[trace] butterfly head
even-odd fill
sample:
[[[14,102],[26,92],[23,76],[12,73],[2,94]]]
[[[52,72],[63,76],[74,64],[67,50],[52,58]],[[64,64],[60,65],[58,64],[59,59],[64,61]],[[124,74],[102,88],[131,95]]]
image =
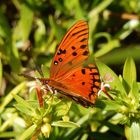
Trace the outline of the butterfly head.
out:
[[[51,92],[51,93],[55,93],[54,92],[51,86],[49,85],[50,79],[44,78],[39,78],[38,80],[40,81],[43,89]]]
[[[50,79],[44,78],[38,78],[39,81],[42,86],[42,87],[46,87],[48,89],[47,87],[49,86]]]

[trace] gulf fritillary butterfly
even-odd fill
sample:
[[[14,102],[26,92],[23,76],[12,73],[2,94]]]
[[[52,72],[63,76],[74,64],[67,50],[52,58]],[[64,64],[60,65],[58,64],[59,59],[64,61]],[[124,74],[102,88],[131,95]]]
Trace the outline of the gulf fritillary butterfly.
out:
[[[89,35],[88,25],[86,21],[80,20],[75,24],[71,27],[62,40],[57,49],[54,57],[51,64],[50,73],[50,78],[41,78],[39,79],[48,91],[49,90],[54,93],[57,91],[70,98],[77,102],[85,107],[93,106],[100,90],[101,88],[101,84],[99,72],[96,66],[94,65],[86,67],[83,67],[83,65],[84,61],[88,58],[89,54],[88,43],[88,33]]]

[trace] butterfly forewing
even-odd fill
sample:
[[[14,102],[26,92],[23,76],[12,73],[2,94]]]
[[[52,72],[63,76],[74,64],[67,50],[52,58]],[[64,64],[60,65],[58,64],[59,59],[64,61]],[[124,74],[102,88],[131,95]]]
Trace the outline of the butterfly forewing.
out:
[[[89,51],[88,48],[88,26],[87,22],[83,21],[80,21],[78,22],[70,28],[66,35],[65,35],[57,49],[53,60],[51,66],[50,74],[52,79],[61,79],[62,75],[64,78],[68,73],[70,71],[72,72],[76,68],[82,65],[85,59],[87,59]]]

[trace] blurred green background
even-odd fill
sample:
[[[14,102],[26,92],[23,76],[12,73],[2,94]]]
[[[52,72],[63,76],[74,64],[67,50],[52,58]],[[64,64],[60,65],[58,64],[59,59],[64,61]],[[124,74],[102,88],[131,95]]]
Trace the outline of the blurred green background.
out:
[[[122,0],[118,1],[114,0],[5,0],[0,1],[0,138],[7,139],[13,138],[14,139],[29,139],[37,137],[41,140],[46,139],[55,139],[94,140],[110,139],[115,140],[122,140],[129,139],[138,140],[139,138],[138,132],[140,132],[139,120],[139,101],[132,110],[136,108],[136,113],[130,115],[128,112],[129,108],[126,112],[113,110],[115,103],[109,104],[107,101],[105,104],[109,105],[111,109],[104,110],[100,104],[100,101],[92,110],[91,108],[87,109],[73,103],[70,109],[65,113],[59,116],[68,117],[72,121],[69,125],[74,126],[73,122],[78,123],[82,127],[66,128],[62,128],[57,126],[66,127],[67,124],[62,125],[62,124],[56,125],[45,135],[41,128],[45,125],[39,122],[39,127],[33,125],[37,125],[34,120],[29,123],[25,111],[24,104],[20,104],[16,109],[16,102],[14,98],[19,102],[20,101],[26,104],[26,100],[34,100],[37,102],[35,94],[29,94],[29,88],[31,83],[21,76],[17,75],[25,71],[35,70],[35,65],[41,66],[42,64],[46,67],[46,71],[45,75],[49,76],[49,68],[57,46],[69,28],[77,21],[82,19],[87,21],[89,25],[89,41],[90,57],[89,62],[91,63],[95,60],[103,62],[103,66],[99,67],[108,70],[104,64],[108,65],[116,74],[119,78],[121,74],[125,81],[129,86],[128,80],[129,74],[132,76],[135,82],[140,80],[140,0]],[[109,121],[119,116],[121,112],[125,112],[124,114],[129,117],[126,122],[120,121]],[[135,90],[140,89],[139,82],[135,84],[132,83]],[[12,96],[14,94],[18,95],[25,99],[24,101]],[[117,100],[119,105],[126,105],[123,101],[122,95],[121,101]],[[60,118],[55,116],[55,120],[61,120]],[[52,115],[54,110],[52,109],[49,113]],[[130,86],[128,91],[133,91]],[[49,126],[45,128],[48,129],[54,125]],[[129,136],[135,132],[133,136]],[[126,101],[127,105],[130,103]],[[27,103],[27,109],[29,107]],[[139,94],[137,97],[139,99]]]

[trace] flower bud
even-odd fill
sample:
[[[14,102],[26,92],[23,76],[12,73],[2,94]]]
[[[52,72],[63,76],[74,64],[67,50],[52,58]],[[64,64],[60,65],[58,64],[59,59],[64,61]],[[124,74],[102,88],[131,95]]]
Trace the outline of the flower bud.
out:
[[[51,125],[47,123],[45,124],[43,124],[41,128],[41,131],[46,138],[49,138],[51,130]]]

